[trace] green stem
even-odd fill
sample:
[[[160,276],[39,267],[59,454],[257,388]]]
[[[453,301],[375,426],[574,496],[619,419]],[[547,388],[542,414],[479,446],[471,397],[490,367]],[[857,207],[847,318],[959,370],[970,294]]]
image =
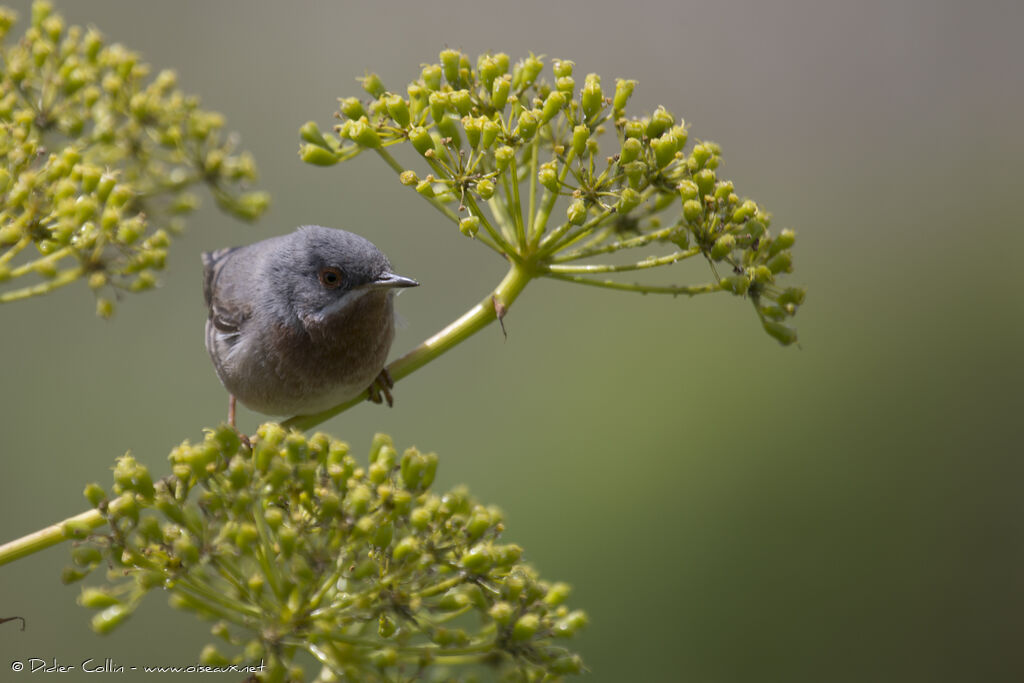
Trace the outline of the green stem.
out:
[[[391,363],[387,369],[393,380],[398,381],[430,362],[485,327],[496,319],[495,300],[499,302],[506,308],[510,307],[526,285],[537,274],[527,269],[525,265],[514,262],[505,277],[493,292],[455,321],[408,353]],[[369,393],[364,392],[358,396],[335,407],[314,415],[293,417],[280,424],[286,429],[308,430],[365,400]]]
[[[77,531],[97,529],[107,522],[98,510],[93,509],[79,514],[40,530],[0,546],[0,566],[45,549],[67,540],[78,537]]]
[[[549,273],[572,274],[590,274],[632,271],[668,265],[702,253],[698,246],[684,251],[678,251],[665,256],[645,259],[635,263],[615,265],[607,264],[565,265],[547,265],[541,266],[541,271]]]
[[[424,197],[431,205],[455,223],[459,224],[459,216],[442,202],[433,197]],[[390,167],[400,176],[405,170],[390,153],[381,148],[377,148],[376,151],[387,164]]]
[[[645,245],[651,242],[667,238],[677,227],[673,225],[641,236],[602,245],[585,246],[575,251],[557,255],[550,260],[554,263],[563,263],[601,254],[610,253],[628,248],[633,248]]]
[[[626,283],[609,280],[598,280],[579,275],[572,275],[546,271],[545,276],[560,280],[586,285],[631,292],[695,296],[693,295],[715,292],[721,289],[717,283],[707,283],[703,285],[685,286],[652,286],[635,283]]]
[[[5,303],[47,293],[66,285],[76,280],[84,274],[84,269],[80,266],[63,271],[53,278],[33,286],[7,292],[0,294],[0,303]]]

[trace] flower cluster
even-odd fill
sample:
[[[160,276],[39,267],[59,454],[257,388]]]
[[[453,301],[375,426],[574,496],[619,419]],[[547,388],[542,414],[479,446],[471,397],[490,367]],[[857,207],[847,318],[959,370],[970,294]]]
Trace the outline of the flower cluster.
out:
[[[265,193],[241,191],[257,174],[251,156],[235,151],[236,143],[223,133],[223,116],[200,109],[198,99],[178,91],[174,72],[162,71],[150,79],[150,68],[120,44],[107,45],[96,30],[66,25],[46,1],[33,4],[31,24],[18,42],[0,46],[0,303],[48,292],[82,278],[97,292],[97,312],[108,317],[113,311],[112,292],[145,290],[156,284],[155,272],[163,268],[170,237],[182,230],[182,217],[197,208],[198,200],[191,187],[207,184],[220,207],[244,221],[254,219],[268,206]],[[0,42],[5,38],[16,18],[13,11],[0,7]]]
[[[209,431],[201,444],[184,443],[171,453],[172,474],[158,482],[129,454],[118,460],[110,493],[94,483],[86,488],[86,497],[106,518],[108,529],[76,544],[64,580],[78,580],[99,567],[107,567],[108,586],[83,588],[80,603],[96,610],[93,628],[106,633],[124,621],[150,589],[169,591],[171,603],[215,622],[211,632],[229,647],[208,645],[200,657],[205,665],[222,666],[263,660],[268,664],[267,680],[302,679],[295,655],[307,651],[330,673],[344,680],[411,680],[442,666],[489,663],[519,680],[547,680],[582,671],[581,659],[554,642],[574,635],[586,622],[586,616],[565,606],[568,585],[543,581],[521,561],[521,548],[498,541],[504,527],[501,511],[475,503],[462,488],[439,495],[430,492],[438,456],[411,448],[400,455],[387,435],[374,437],[368,466],[357,465],[346,444],[319,433],[308,438],[269,422],[261,426],[251,445],[229,427]]]
[[[305,162],[327,167],[372,149],[399,174],[401,179],[469,235],[535,275],[617,290],[690,295],[722,291],[750,299],[766,331],[785,345],[796,341],[796,332],[783,324],[804,300],[804,289],[779,285],[779,278],[792,270],[793,231],[771,232],[771,217],[752,200],[738,196],[732,182],[719,176],[721,148],[711,141],[690,141],[687,125],[662,106],[642,118],[625,114],[636,81],[620,79],[607,92],[598,74],[588,74],[578,82],[573,61],[553,60],[551,79],[543,78],[545,62],[533,55],[513,63],[507,54],[483,54],[472,64],[467,54],[446,48],[437,63],[424,65],[418,77],[402,91],[389,90],[374,73],[363,77],[362,85],[369,98],[343,97],[334,133],[324,133],[313,121],[302,126],[300,154]],[[608,274],[667,266],[698,256],[710,264],[713,280],[704,284],[660,286],[604,278]],[[630,262],[594,263],[591,258],[649,246],[668,251]],[[421,158],[421,172],[404,166],[388,150],[407,141]]]

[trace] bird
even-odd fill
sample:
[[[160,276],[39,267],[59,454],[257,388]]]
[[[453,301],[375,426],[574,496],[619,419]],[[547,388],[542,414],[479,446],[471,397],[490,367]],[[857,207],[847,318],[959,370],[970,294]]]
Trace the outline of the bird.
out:
[[[247,245],[203,253],[204,296],[208,309],[204,340],[220,381],[229,393],[229,424],[235,425],[235,399],[254,411],[270,415],[306,415],[318,413],[348,400],[369,389],[371,399],[379,403],[381,392],[390,407],[392,381],[384,367],[395,333],[394,295],[402,288],[419,286],[417,281],[394,273],[386,256],[366,238],[344,230],[306,224],[287,234]]]

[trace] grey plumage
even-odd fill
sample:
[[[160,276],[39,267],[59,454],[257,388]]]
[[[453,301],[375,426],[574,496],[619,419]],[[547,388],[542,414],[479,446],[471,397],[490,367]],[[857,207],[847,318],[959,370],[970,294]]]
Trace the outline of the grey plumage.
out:
[[[222,383],[234,397],[255,411],[276,415],[307,414],[323,411],[356,395],[371,385],[382,370],[394,335],[393,288],[415,286],[415,281],[392,274],[388,258],[367,240],[346,231],[316,226],[304,226],[292,233],[245,246],[204,253],[204,295],[210,313],[206,326],[206,345]]]

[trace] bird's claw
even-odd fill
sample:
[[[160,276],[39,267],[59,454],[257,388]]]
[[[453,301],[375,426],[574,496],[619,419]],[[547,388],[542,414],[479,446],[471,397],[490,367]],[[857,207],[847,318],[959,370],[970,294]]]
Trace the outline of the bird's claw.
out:
[[[393,407],[393,398],[390,389],[394,387],[394,383],[386,367],[380,373],[368,389],[370,401],[379,404],[385,401],[389,407]]]

